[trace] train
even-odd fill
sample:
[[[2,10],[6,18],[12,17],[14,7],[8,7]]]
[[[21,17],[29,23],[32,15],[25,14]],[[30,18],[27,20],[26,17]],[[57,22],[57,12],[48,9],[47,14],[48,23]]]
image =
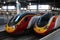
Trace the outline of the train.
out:
[[[53,30],[59,28],[60,26],[60,15],[56,15],[51,13],[46,13],[48,14],[45,14],[39,18],[37,22],[35,24],[33,29],[36,34],[44,36],[45,35],[46,35]]]
[[[5,31],[10,34],[21,34],[27,31],[27,29],[29,33],[29,30],[34,31],[32,32],[40,35],[44,35],[49,34],[47,33],[55,29],[60,27],[60,22],[59,24],[60,20],[60,15],[56,15],[53,13],[46,13],[42,15],[40,14],[42,13],[33,13],[29,12],[31,13],[21,13],[16,15],[12,17],[8,23],[7,23],[5,27]]]
[[[30,12],[30,13],[21,13],[14,16],[10,19],[10,21],[6,24],[5,29],[6,32],[10,34],[21,34],[24,33],[27,30],[33,28],[29,26],[32,25],[34,21],[35,22],[35,20],[37,20],[38,17],[33,17],[33,16],[41,15],[38,13],[38,14],[37,13],[32,13]],[[31,19],[33,17],[33,19],[36,19],[32,21]],[[31,23],[31,21],[33,22]],[[31,21],[30,20],[31,20]]]

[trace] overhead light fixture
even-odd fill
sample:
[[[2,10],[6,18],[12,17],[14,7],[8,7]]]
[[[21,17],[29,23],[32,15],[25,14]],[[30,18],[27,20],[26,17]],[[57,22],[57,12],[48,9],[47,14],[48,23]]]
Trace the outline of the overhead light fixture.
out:
[[[35,5],[32,5],[28,6],[28,9],[37,9],[37,6]]]
[[[50,9],[50,6],[48,5],[39,5],[38,8],[41,9]]]
[[[16,0],[16,3],[19,3],[18,0]]]
[[[31,5],[31,3],[28,4]]]
[[[4,1],[3,3],[5,4],[7,2]]]

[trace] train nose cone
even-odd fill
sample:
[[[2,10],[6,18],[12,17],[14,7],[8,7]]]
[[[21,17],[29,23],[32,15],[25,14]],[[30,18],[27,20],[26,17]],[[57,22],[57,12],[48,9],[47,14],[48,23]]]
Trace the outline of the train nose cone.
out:
[[[6,25],[5,27],[5,31],[9,33],[15,32],[14,31],[15,29],[13,27]]]
[[[47,28],[46,30],[45,27],[38,27],[37,24],[34,28],[34,31],[39,34],[41,34],[45,32],[46,32]]]

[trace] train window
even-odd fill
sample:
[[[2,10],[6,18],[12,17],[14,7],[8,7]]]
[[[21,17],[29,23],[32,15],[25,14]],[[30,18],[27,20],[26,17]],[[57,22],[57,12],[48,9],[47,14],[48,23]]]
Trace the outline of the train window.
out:
[[[40,20],[39,18],[37,25],[40,27],[46,26],[45,25],[48,23],[49,19],[53,16],[50,14],[46,14],[42,16]]]
[[[16,17],[15,22],[18,21],[18,20],[20,16],[17,16],[17,19]]]
[[[8,22],[14,22],[14,20],[15,20],[17,16],[16,16],[12,17],[12,19]]]
[[[17,15],[13,17],[12,18],[9,22],[8,24],[10,25],[14,25],[15,24],[19,21],[20,17],[20,15]]]

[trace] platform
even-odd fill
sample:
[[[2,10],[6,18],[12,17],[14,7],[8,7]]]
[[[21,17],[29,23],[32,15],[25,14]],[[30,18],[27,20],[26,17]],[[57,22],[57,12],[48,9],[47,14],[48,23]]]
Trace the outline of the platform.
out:
[[[60,29],[57,30],[44,37],[38,40],[60,40]]]

